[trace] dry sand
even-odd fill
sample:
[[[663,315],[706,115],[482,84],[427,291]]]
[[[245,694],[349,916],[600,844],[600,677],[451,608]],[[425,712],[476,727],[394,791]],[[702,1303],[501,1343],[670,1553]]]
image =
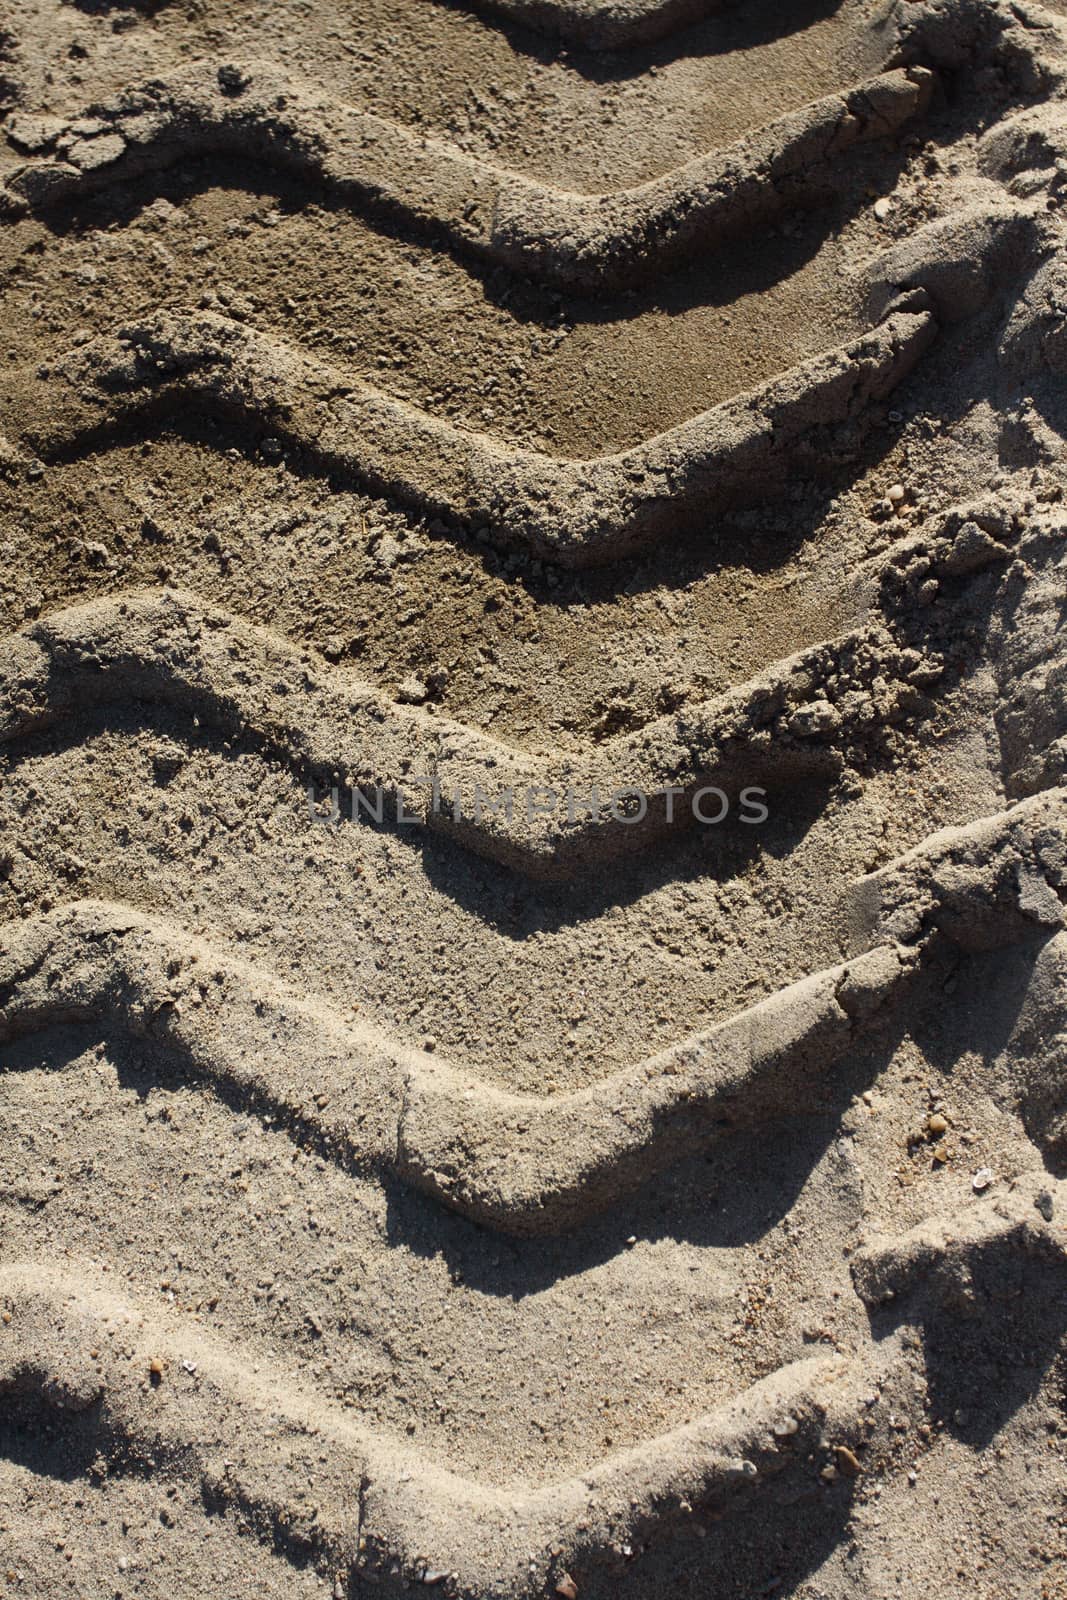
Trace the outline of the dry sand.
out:
[[[441,1595],[699,1600],[1067,1597],[1067,513],[1063,438],[1067,343],[1067,10],[1001,0],[743,0],[722,10],[696,0],[271,0],[0,0],[0,1597],[95,1600]],[[524,791],[598,785],[596,810],[525,814]],[[385,796],[383,823],[322,821],[357,786]],[[619,786],[678,790],[631,824],[603,796]],[[716,784],[731,804],[719,826],[684,825],[695,791]],[[447,802],[478,787],[520,794],[513,816]],[[744,825],[740,790],[764,789],[768,819]]]

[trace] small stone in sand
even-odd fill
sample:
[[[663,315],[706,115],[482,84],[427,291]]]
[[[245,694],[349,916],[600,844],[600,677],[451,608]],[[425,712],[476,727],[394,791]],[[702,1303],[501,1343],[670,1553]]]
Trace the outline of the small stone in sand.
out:
[[[409,676],[398,686],[397,697],[398,701],[403,704],[421,704],[428,698],[428,688],[421,680],[414,676]]]

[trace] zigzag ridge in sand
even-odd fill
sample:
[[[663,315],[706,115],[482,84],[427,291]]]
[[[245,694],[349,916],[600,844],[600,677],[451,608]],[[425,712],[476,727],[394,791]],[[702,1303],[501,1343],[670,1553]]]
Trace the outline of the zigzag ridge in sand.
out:
[[[863,415],[902,380],[936,336],[936,320],[923,308],[894,312],[872,330],[630,449],[589,460],[558,459],[456,427],[346,375],[314,356],[216,313],[162,314],[76,349],[26,379],[15,417],[4,418],[9,431],[46,456],[76,446],[94,431],[133,416],[196,408],[244,420],[294,443],[323,468],[352,474],[375,490],[423,513],[482,529],[501,547],[522,547],[567,568],[604,564],[688,529],[705,529],[709,514],[781,492],[802,470],[818,476],[821,457],[835,458],[831,428]]]
[[[327,1557],[349,1583],[390,1576],[433,1585],[451,1574],[447,1592],[473,1600],[490,1592],[522,1598],[547,1593],[568,1566],[595,1564],[621,1543],[642,1546],[696,1509],[722,1512],[806,1479],[818,1486],[817,1449],[857,1440],[861,1371],[836,1354],[796,1361],[687,1425],[606,1457],[574,1476],[539,1488],[500,1488],[458,1476],[412,1449],[360,1429],[346,1412],[274,1373],[257,1379],[236,1352],[194,1323],[163,1318],[115,1292],[92,1268],[33,1264],[0,1267],[0,1303],[9,1318],[0,1328],[0,1394],[25,1396],[108,1440],[131,1464],[169,1471],[191,1482],[214,1510],[237,1509],[268,1541]],[[162,1382],[148,1382],[152,1361],[165,1365]]]
[[[574,1093],[544,1098],[496,1089],[425,1053],[397,1048],[372,1028],[352,1024],[164,921],[106,902],[80,901],[6,929],[0,949],[0,1038],[9,1039],[56,1024],[81,1021],[113,1023],[174,1048],[195,1074],[305,1128],[324,1146],[381,1175],[396,1175],[475,1221],[516,1235],[566,1230],[633,1190],[656,1172],[709,1145],[732,1128],[810,1107],[826,1084],[826,1072],[904,996],[926,953],[945,940],[967,949],[997,947],[1061,929],[1064,919],[1055,862],[1062,864],[1067,792],[1047,793],[965,828],[948,831],[854,887],[856,929],[875,942],[851,960],[801,980],[705,1032]]]
[[[601,194],[567,192],[468,155],[453,145],[343,104],[265,62],[252,62],[237,78],[242,86],[234,92],[234,70],[200,62],[88,110],[99,133],[39,136],[56,151],[56,158],[32,161],[9,176],[6,189],[8,208],[41,210],[204,154],[223,154],[261,161],[327,188],[348,204],[363,206],[444,240],[462,253],[570,288],[593,292],[623,286],[767,219],[802,197],[815,168],[860,142],[885,137],[926,109],[934,77],[922,67],[900,68],[788,114],[763,129],[632,188]]]
[[[165,1043],[183,1058],[196,1075],[308,1129],[322,1145],[384,1175],[396,1174],[476,1221],[512,1233],[556,1232],[571,1226],[638,1186],[648,1176],[714,1140],[735,1124],[776,1112],[821,1070],[847,1049],[866,1018],[901,985],[914,963],[910,953],[887,946],[794,985],[701,1036],[608,1077],[590,1089],[558,1097],[517,1096],[465,1075],[426,1053],[398,1049],[374,1029],[348,1024],[172,925],[108,902],[79,901],[5,930],[0,948],[0,1038],[10,1039],[55,1023],[101,1021]]]
[[[568,1569],[588,1573],[623,1548],[639,1557],[697,1511],[720,1517],[759,1504],[767,1515],[818,1487],[821,1463],[847,1454],[851,1471],[863,1471],[863,1393],[895,1389],[904,1375],[901,1347],[889,1338],[855,1356],[827,1355],[790,1362],[690,1423],[607,1456],[569,1477],[538,1487],[498,1487],[463,1477],[410,1446],[367,1431],[334,1404],[273,1369],[264,1376],[197,1320],[166,1317],[119,1292],[90,1264],[14,1262],[0,1266],[0,1394],[64,1417],[68,1433],[104,1443],[117,1470],[167,1471],[191,1484],[214,1512],[237,1511],[260,1538],[305,1561],[309,1553],[328,1563],[344,1586],[389,1579],[446,1589],[460,1600],[480,1600],[487,1591],[521,1600],[552,1591]],[[895,1238],[876,1240],[853,1257],[854,1286],[873,1314],[897,1294],[917,1303],[894,1315],[925,1324],[947,1311],[972,1317],[1003,1292],[1005,1255],[1061,1271],[1067,1263],[1062,1184],[1029,1173],[1010,1188]]]
[[[788,657],[748,683],[571,755],[537,756],[440,715],[392,701],[368,684],[345,682],[316,666],[310,653],[178,590],[147,590],[91,601],[34,621],[4,640],[0,658],[0,744],[54,723],[87,705],[156,701],[238,736],[250,735],[312,782],[348,786],[348,804],[389,824],[401,813],[481,855],[541,879],[567,879],[603,861],[632,855],[692,821],[692,797],[702,784],[716,784],[734,805],[742,785],[833,773],[842,753],[922,708],[922,689],[940,675],[938,660],[896,643],[887,628],[876,624]],[[623,789],[648,797],[645,817],[626,822]]]

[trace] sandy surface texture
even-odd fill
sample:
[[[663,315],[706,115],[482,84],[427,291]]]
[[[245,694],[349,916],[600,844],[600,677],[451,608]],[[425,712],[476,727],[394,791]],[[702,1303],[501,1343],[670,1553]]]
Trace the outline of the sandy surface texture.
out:
[[[429,1593],[483,1600],[1067,1600],[1067,6],[1011,0],[52,0],[0,0],[0,1596],[4,1600],[348,1600]]]

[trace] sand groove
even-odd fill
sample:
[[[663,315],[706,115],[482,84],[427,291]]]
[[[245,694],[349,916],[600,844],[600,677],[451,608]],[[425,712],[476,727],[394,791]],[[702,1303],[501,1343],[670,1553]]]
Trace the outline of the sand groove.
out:
[[[164,1040],[187,1059],[193,1073],[315,1133],[322,1143],[371,1171],[397,1174],[472,1219],[513,1234],[561,1230],[594,1213],[671,1163],[721,1137],[738,1122],[780,1112],[818,1071],[847,1050],[857,1034],[902,985],[913,963],[908,952],[888,946],[793,986],[704,1035],[569,1097],[515,1096],[464,1076],[443,1062],[398,1048],[372,1031],[349,1026],[176,929],[118,906],[84,902],[32,921],[6,939],[1,974],[0,1036],[9,1039],[54,1023],[92,1020]],[[580,1129],[582,1156],[572,1156]]]
[[[488,531],[504,547],[521,546],[568,568],[606,563],[706,521],[712,513],[784,489],[789,471],[816,470],[820,449],[833,451],[832,426],[861,416],[905,377],[935,337],[936,321],[923,309],[897,311],[865,335],[631,449],[586,461],[559,460],[454,427],[343,374],[316,358],[214,313],[167,314],[66,355],[43,378],[30,380],[23,436],[44,455],[80,447],[97,430],[127,417],[196,408],[241,419],[296,445],[323,469],[341,470],[415,509]]]
[[[967,949],[992,948],[1053,930],[1062,924],[1063,793],[1054,791],[966,829],[950,830],[854,888],[857,923],[877,943],[848,963],[803,980],[711,1030],[568,1097],[512,1095],[471,1079],[439,1059],[401,1050],[372,1030],[348,1025],[168,924],[121,907],[86,901],[33,920],[7,936],[0,973],[0,1035],[7,1038],[65,1021],[113,1022],[173,1045],[199,1075],[314,1130],[324,1143],[376,1171],[393,1172],[473,1219],[510,1233],[568,1229],[674,1161],[754,1119],[781,1115],[809,1102],[826,1065],[844,1056],[859,1035],[902,998],[918,958],[938,934]]]
[[[768,219],[794,201],[816,168],[859,142],[886,137],[922,111],[931,96],[932,75],[918,67],[895,70],[783,117],[765,129],[631,189],[598,195],[566,193],[484,163],[445,143],[329,100],[264,63],[254,62],[239,74],[242,88],[204,64],[130,92],[115,104],[90,107],[93,136],[54,134],[57,159],[30,162],[9,176],[6,195],[13,208],[54,206],[198,156],[226,154],[263,160],[324,186],[349,203],[384,212],[477,258],[584,292],[616,288]]]
[[[52,725],[91,703],[118,705],[132,698],[169,705],[230,735],[253,737],[306,778],[331,790],[323,815],[329,821],[350,820],[357,789],[359,817],[403,825],[417,821],[482,855],[539,878],[567,878],[601,861],[638,852],[670,831],[693,825],[692,799],[700,786],[717,786],[734,802],[759,780],[781,782],[838,767],[844,751],[922,711],[923,693],[940,676],[939,660],[900,642],[879,623],[774,664],[761,678],[565,757],[534,755],[443,716],[395,702],[365,683],[343,685],[286,641],[177,590],[134,592],[53,614],[7,639],[0,675],[0,744]],[[633,801],[644,796],[645,814]]]
[[[648,1543],[695,1507],[727,1511],[781,1478],[815,1476],[811,1453],[827,1433],[838,1444],[855,1438],[857,1385],[863,1375],[838,1355],[815,1357],[784,1367],[716,1411],[660,1438],[592,1465],[579,1476],[535,1491],[498,1489],[456,1477],[406,1448],[363,1434],[337,1409],[278,1378],[254,1381],[232,1351],[188,1324],[168,1323],[97,1284],[92,1273],[14,1264],[0,1269],[0,1298],[11,1318],[0,1331],[0,1393],[30,1395],[123,1446],[135,1461],[147,1457],[194,1481],[212,1505],[244,1510],[268,1537],[288,1524],[293,1541],[317,1548],[347,1580],[399,1565],[406,1580],[436,1583],[452,1573],[449,1593],[472,1597],[506,1573],[510,1593],[535,1596],[570,1562],[595,1560],[615,1542]],[[319,1510],[311,1524],[296,1508],[310,1480]],[[168,1374],[155,1388],[146,1379],[152,1360],[165,1362]],[[773,1427],[785,1417],[797,1424],[783,1444],[774,1438]],[[93,1345],[104,1353],[99,1369],[85,1355]]]
[[[62,1418],[69,1433],[99,1440],[130,1469],[161,1469],[190,1482],[215,1512],[238,1512],[261,1538],[303,1557],[312,1550],[345,1584],[390,1577],[473,1598],[493,1581],[515,1596],[543,1594],[571,1567],[587,1573],[623,1546],[646,1549],[682,1527],[694,1510],[729,1517],[758,1495],[773,1513],[816,1482],[820,1463],[844,1457],[859,1471],[877,1465],[862,1426],[871,1386],[900,1391],[907,1382],[899,1348],[891,1341],[851,1356],[828,1354],[788,1363],[705,1416],[634,1448],[610,1455],[572,1477],[535,1489],[491,1487],[444,1470],[410,1447],[360,1429],[341,1410],[277,1371],[254,1376],[234,1350],[190,1320],[165,1317],[110,1287],[91,1266],[12,1262],[0,1269],[0,1393]],[[1028,1178],[1005,1194],[972,1205],[945,1224],[923,1224],[906,1236],[868,1245],[853,1265],[857,1291],[875,1312],[887,1299],[921,1289],[920,1321],[984,1314],[1004,1290],[995,1264],[1007,1255],[1036,1260],[1044,1273],[1063,1269],[1062,1186]],[[306,1511],[309,1487],[316,1511]]]

